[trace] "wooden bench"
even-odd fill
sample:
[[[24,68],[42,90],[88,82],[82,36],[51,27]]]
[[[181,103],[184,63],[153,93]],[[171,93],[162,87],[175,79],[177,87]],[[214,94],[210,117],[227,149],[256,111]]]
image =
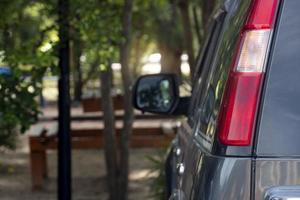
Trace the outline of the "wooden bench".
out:
[[[44,181],[48,176],[47,161],[47,156],[46,151],[51,149],[56,150],[58,145],[57,130],[57,124],[53,124],[45,127],[44,125],[38,126],[38,125],[33,129],[32,129],[29,137],[30,155],[31,170],[32,180],[32,189],[41,189],[43,185]],[[156,148],[167,147],[170,143],[174,136],[175,131],[176,127],[163,127],[134,127],[130,142],[131,148]],[[92,129],[73,129],[71,132],[71,139],[72,149],[100,149],[104,147],[103,129],[97,128]],[[120,138],[121,128],[116,128],[116,137],[118,146],[120,142]]]
[[[172,116],[155,114],[144,114],[138,113],[134,115],[135,120],[150,120],[165,119],[174,120],[178,118],[176,116]],[[75,115],[71,116],[71,121],[100,121],[104,119],[102,113],[97,113],[91,115],[87,114],[79,115]],[[57,121],[59,117],[55,116],[42,116],[40,117],[39,118],[39,122],[48,122]],[[115,116],[115,120],[121,120],[124,118],[124,114],[122,113],[117,113],[116,111]]]
[[[82,104],[84,112],[94,112],[103,111],[102,106],[102,99],[99,97],[93,97],[89,98],[85,98],[82,100]],[[114,109],[117,110],[123,110],[123,96],[119,95],[115,95],[117,96],[112,97],[113,105]]]

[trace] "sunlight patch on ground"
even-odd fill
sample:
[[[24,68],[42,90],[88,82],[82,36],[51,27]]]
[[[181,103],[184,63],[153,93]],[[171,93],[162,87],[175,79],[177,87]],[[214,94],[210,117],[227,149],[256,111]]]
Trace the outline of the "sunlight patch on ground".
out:
[[[13,181],[9,180],[11,179],[0,179],[0,186],[2,189],[5,188],[17,188],[15,187],[19,188],[22,188],[22,184],[21,182]]]
[[[158,176],[158,173],[154,172],[152,172],[152,170],[147,169],[144,169],[140,170],[132,170],[129,176],[129,178],[131,181],[135,181],[145,179],[154,178]]]
[[[28,160],[27,160],[23,158],[14,158],[10,159],[6,159],[4,160],[6,165],[10,165],[14,166],[19,165],[26,165],[28,164]]]

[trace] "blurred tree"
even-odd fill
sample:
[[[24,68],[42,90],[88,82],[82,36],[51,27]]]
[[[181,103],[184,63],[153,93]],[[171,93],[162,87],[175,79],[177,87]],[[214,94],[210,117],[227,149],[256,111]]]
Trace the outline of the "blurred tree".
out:
[[[120,194],[119,189],[119,184],[118,175],[119,177],[118,168],[119,166],[117,156],[118,155],[115,134],[116,134],[114,110],[111,96],[112,74],[111,63],[106,63],[106,65],[103,64],[101,67],[101,86],[102,102],[105,102],[105,106],[103,106],[104,120],[104,126],[105,124],[104,132],[104,136],[105,144],[104,142],[106,164],[108,181],[108,187],[110,198],[112,200],[116,200],[119,198],[118,194]]]
[[[129,146],[130,138],[132,131],[132,127],[134,115],[133,111],[132,102],[132,78],[129,66],[130,53],[131,47],[131,38],[132,18],[133,0],[124,0],[123,11],[121,19],[122,19],[122,28],[121,35],[123,39],[120,45],[120,60],[121,66],[122,80],[124,91],[124,110],[123,127],[121,136],[120,159],[120,194],[122,194],[120,197],[121,200],[128,200],[128,185],[129,163]]]
[[[209,21],[209,18],[215,6],[215,0],[204,1],[202,0],[177,0],[179,9],[181,14],[181,20],[183,28],[184,36],[185,49],[187,53],[189,62],[190,68],[191,79],[193,79],[194,71],[196,63],[195,59],[202,44],[205,31],[207,29],[207,25]]]
[[[133,45],[132,58],[131,62],[134,67],[132,71],[137,73],[136,66],[139,66],[145,54],[155,53],[158,51],[161,55],[162,72],[171,72],[180,74],[180,67],[181,61],[180,57],[183,51],[182,34],[182,29],[178,20],[180,16],[176,5],[176,1],[162,0],[145,1],[143,0],[136,0],[133,7],[132,33],[133,35],[132,41]]]
[[[3,147],[14,149],[16,144],[16,137],[18,133],[23,133],[29,129],[30,125],[37,121],[38,106],[34,98],[38,94],[38,90],[35,90],[36,86],[30,80],[25,78],[21,76],[17,70],[13,70],[12,74],[7,76],[0,75],[0,135],[0,146],[5,146]]]
[[[87,72],[87,77],[100,73],[101,91],[101,95],[104,111],[104,121],[105,127],[104,131],[105,145],[104,144],[108,183],[109,187],[110,199],[126,199],[128,190],[128,174],[129,142],[129,138],[131,131],[133,112],[131,104],[131,72],[129,66],[129,58],[130,52],[129,48],[130,40],[130,30],[132,1],[112,1],[106,0],[100,1],[90,0],[83,2],[79,0],[74,0],[72,6],[73,16],[73,20],[71,24],[74,37],[79,35],[80,44],[85,48],[81,48],[81,54],[79,58],[83,56],[91,63],[90,68]],[[122,73],[123,83],[125,112],[124,121],[124,126],[122,134],[120,148],[117,148],[115,133],[115,126],[114,111],[112,101],[112,87],[113,83],[112,79],[113,75],[111,63],[120,60],[122,67]],[[73,51],[76,51],[76,42],[78,45],[78,39],[73,38]],[[80,73],[78,69],[76,73]]]
[[[73,86],[74,90],[73,95],[75,100],[79,102],[83,93],[82,90],[89,82],[99,78],[100,68],[100,64],[107,63],[108,58],[115,62],[117,61],[118,48],[117,47],[120,40],[120,20],[119,18],[121,10],[121,1],[116,1],[102,0],[104,1],[92,0],[83,1],[79,0],[73,0],[71,6],[71,25],[72,55]]]
[[[10,76],[6,77],[0,77],[0,88],[1,92],[0,103],[1,116],[0,117],[0,136],[0,144],[8,144],[5,138],[9,138],[9,140],[13,140],[16,133],[23,133],[36,121],[38,112],[38,105],[35,99],[41,92],[43,74],[45,73],[46,69],[55,66],[56,60],[53,48],[56,39],[54,35],[56,30],[54,17],[52,12],[54,8],[53,4],[41,1],[4,0],[0,2],[1,13],[0,14],[0,30],[3,30],[0,34],[0,61],[1,65],[9,66],[12,72]],[[9,142],[8,147],[14,147],[15,142]]]
[[[78,103],[81,102],[82,95],[83,91],[82,92],[83,85],[82,68],[80,59],[83,53],[83,46],[82,41],[80,35],[80,31],[75,29],[74,26],[70,26],[70,60],[72,68],[73,84],[73,96],[74,96],[73,100]]]
[[[195,61],[195,55],[193,43],[194,43],[194,39],[192,31],[192,26],[190,14],[190,7],[189,0],[179,0],[178,2],[179,10],[180,8],[181,17],[183,28],[185,48],[188,56],[188,60],[190,67],[190,73],[192,77],[194,75]]]
[[[154,12],[152,15],[154,19],[154,30],[158,48],[161,55],[161,72],[166,73],[173,73],[181,75],[181,56],[184,49],[183,42],[182,28],[178,22],[180,16],[177,7],[177,2],[173,0],[170,1],[162,2],[159,4],[155,4],[155,0],[151,6],[152,12]]]
[[[132,78],[135,79],[141,74],[142,66],[146,63],[144,58],[155,51],[155,43],[153,31],[153,21],[152,16],[150,10],[151,1],[135,0],[133,5],[132,16],[132,35],[131,39],[132,47],[129,63],[130,63],[130,70],[132,73]]]
[[[176,73],[180,75],[181,56],[184,52],[188,54],[191,73],[193,75],[193,69],[195,66],[195,58],[201,46],[206,25],[215,3],[214,0],[207,1],[199,0],[157,0],[149,1],[137,0],[134,5],[133,14],[133,49],[132,60],[133,66],[138,66],[140,62],[138,58],[141,60],[143,56],[143,51],[149,53],[149,49],[153,52],[158,50],[161,54],[161,58],[162,72]],[[133,68],[135,71],[136,67]]]

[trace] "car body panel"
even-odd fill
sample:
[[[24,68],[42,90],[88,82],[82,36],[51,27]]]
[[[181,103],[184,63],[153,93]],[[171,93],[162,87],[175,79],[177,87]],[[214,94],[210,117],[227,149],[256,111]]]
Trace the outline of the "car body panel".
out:
[[[255,178],[256,181],[255,186],[255,199],[259,200],[260,199],[264,199],[270,189],[274,187],[285,186],[300,186],[300,159],[292,159],[288,158],[284,159],[278,158],[261,158],[256,160],[256,165],[255,169],[256,173]],[[300,198],[300,196],[296,197]]]
[[[182,187],[185,195],[188,199],[206,199],[217,200],[240,199],[250,199],[251,169],[251,160],[246,158],[232,158],[220,156],[215,156],[211,155],[203,150],[196,141],[191,144],[191,152],[195,154],[193,161],[187,164],[187,165],[191,164],[191,166],[187,166],[187,169],[193,169],[195,174],[191,174],[190,177],[183,179]]]
[[[300,198],[300,186],[281,186],[279,187],[274,187],[269,189],[266,193],[264,197],[264,200],[299,200]]]

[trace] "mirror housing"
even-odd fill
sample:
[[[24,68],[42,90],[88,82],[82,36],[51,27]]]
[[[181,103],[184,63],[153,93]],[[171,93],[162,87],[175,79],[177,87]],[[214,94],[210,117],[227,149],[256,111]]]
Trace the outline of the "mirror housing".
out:
[[[147,112],[159,114],[178,115],[182,115],[187,114],[187,109],[186,105],[187,105],[189,101],[189,97],[179,98],[179,83],[177,75],[173,74],[153,74],[151,75],[145,75],[140,77],[136,82],[134,86],[133,93],[133,104],[135,108],[143,112]],[[183,105],[185,106],[183,110]]]

